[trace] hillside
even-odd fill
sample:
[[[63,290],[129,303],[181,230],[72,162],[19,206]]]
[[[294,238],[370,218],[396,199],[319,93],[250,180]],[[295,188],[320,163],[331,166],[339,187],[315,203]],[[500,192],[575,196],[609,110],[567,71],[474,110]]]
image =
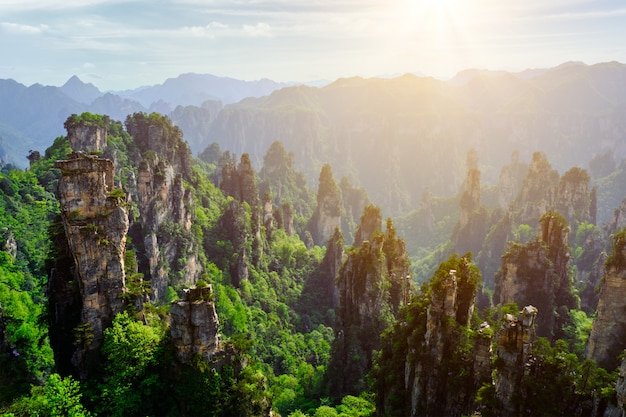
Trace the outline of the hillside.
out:
[[[73,114],[62,123],[66,131],[43,154],[31,155],[31,167],[24,171],[5,166],[0,173],[0,403],[2,415],[225,416],[487,416],[619,414],[625,402],[623,350],[626,346],[623,318],[624,302],[626,198],[605,227],[596,224],[597,193],[586,170],[574,166],[561,175],[543,152],[534,152],[528,165],[515,155],[503,170],[496,190],[482,188],[477,151],[465,155],[466,170],[460,191],[454,199],[423,193],[419,213],[403,222],[419,221],[412,232],[427,235],[434,247],[420,247],[429,254],[416,266],[406,250],[414,244],[368,199],[368,193],[344,178],[337,183],[331,164],[321,166],[316,191],[309,190],[292,154],[279,142],[272,142],[257,172],[249,154],[236,155],[214,144],[194,160],[181,130],[162,114],[139,112],[128,116],[123,123],[92,113]],[[419,88],[429,92],[437,82],[429,80]]]

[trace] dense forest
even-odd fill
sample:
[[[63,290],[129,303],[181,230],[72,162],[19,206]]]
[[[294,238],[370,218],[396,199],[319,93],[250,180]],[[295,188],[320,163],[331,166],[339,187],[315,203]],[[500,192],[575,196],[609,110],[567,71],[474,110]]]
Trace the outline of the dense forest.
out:
[[[0,175],[0,414],[8,416],[394,416],[551,416],[624,415],[626,400],[626,319],[622,318],[626,302],[626,201],[613,209],[612,219],[601,225],[597,210],[621,192],[622,167],[602,171],[602,155],[593,159],[590,171],[575,166],[560,174],[541,151],[525,162],[516,152],[501,170],[498,185],[482,186],[478,151],[467,152],[464,179],[455,195],[441,196],[425,189],[417,209],[391,219],[371,201],[365,189],[354,185],[348,175],[337,180],[330,163],[318,164],[318,183],[311,186],[296,167],[295,156],[276,140],[266,148],[260,170],[247,152],[237,156],[213,142],[194,159],[180,128],[158,113],[136,112],[120,122],[96,113],[73,114],[63,123],[67,132],[43,152],[30,151],[26,170],[3,164]]]

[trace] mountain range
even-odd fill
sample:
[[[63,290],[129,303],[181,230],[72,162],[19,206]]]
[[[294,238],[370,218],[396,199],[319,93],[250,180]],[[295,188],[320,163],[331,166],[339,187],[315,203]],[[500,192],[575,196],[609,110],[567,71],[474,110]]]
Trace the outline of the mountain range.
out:
[[[29,149],[44,151],[62,131],[63,122],[71,114],[86,111],[105,114],[116,120],[124,120],[127,114],[143,111],[166,113],[180,128],[195,155],[213,142],[236,154],[248,153],[254,166],[259,168],[270,144],[279,139],[295,157],[296,168],[304,173],[310,186],[315,187],[321,166],[329,162],[338,177],[348,176],[356,186],[365,186],[373,201],[391,215],[403,213],[418,206],[426,189],[439,196],[457,193],[466,173],[466,153],[472,149],[477,153],[484,184],[497,183],[502,166],[508,163],[514,151],[518,151],[520,160],[529,161],[534,151],[545,152],[555,168],[562,172],[572,166],[588,167],[593,158],[603,156],[618,164],[626,155],[626,65],[616,62],[589,65],[570,61],[555,68],[531,69],[516,73],[484,70],[465,70],[449,81],[409,74],[390,79],[357,77],[341,79],[322,87],[282,84],[267,80],[249,82],[207,75],[184,74],[155,86],[105,93],[73,76],[61,87],[34,85],[27,87],[12,80],[0,80],[0,159],[24,167]]]
[[[91,83],[84,83],[76,76],[72,76],[64,85],[57,87],[37,84],[26,86],[10,79],[0,81],[0,161],[22,167],[26,166],[26,156],[29,150],[45,150],[52,142],[55,137],[64,134],[63,123],[72,113],[90,112],[110,115],[113,119],[123,121],[127,115],[136,112],[157,112],[170,115],[179,106],[196,106],[201,108],[203,103],[207,103],[204,107],[216,113],[224,105],[231,104],[247,97],[262,96],[289,85],[265,79],[251,82],[210,75],[194,74],[184,74],[167,80],[162,84],[141,87],[131,90],[103,92]]]

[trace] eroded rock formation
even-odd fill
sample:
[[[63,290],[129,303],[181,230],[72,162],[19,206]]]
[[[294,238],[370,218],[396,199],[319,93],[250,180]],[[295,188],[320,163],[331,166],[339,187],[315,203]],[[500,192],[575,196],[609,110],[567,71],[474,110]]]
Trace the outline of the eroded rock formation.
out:
[[[342,203],[341,192],[334,179],[331,167],[325,164],[321,171],[319,179],[319,186],[317,196],[317,207],[309,223],[309,229],[316,245],[324,245],[333,232],[335,228],[341,228],[341,221]]]
[[[186,291],[184,300],[176,301],[172,303],[170,311],[171,320],[170,331],[178,360],[182,363],[192,364],[195,357],[199,355],[206,361],[211,361],[212,357],[222,350],[221,339],[219,332],[219,322],[212,296],[212,289],[210,285],[203,288],[192,288]]]
[[[537,308],[530,305],[524,308],[518,317],[507,313],[503,319],[501,327],[497,334],[497,345],[496,350],[497,358],[496,365],[497,371],[495,381],[496,396],[501,403],[500,416],[504,417],[521,415],[520,404],[514,401],[515,397],[523,396],[522,387],[523,378],[527,371],[532,352],[532,345],[535,338],[535,322],[538,312]]]
[[[588,358],[595,360],[599,366],[609,369],[614,369],[619,363],[617,357],[626,347],[624,342],[626,335],[626,317],[623,313],[626,309],[626,300],[624,296],[626,289],[626,230],[623,230],[614,237],[613,253],[606,262],[606,271],[602,282],[598,304],[597,313],[588,342],[587,351]]]
[[[408,290],[410,285],[404,278],[409,275],[409,263],[403,240],[396,237],[390,221],[386,233],[381,232],[380,209],[372,208],[362,216],[362,225],[379,222],[369,241],[365,239],[360,247],[354,247],[350,252],[337,277],[337,283],[339,294],[339,307],[337,336],[334,348],[332,369],[343,370],[331,377],[332,391],[339,394],[357,392],[366,386],[365,376],[372,363],[372,351],[379,348],[379,335],[392,321],[402,300],[402,290]]]
[[[182,133],[166,119],[158,115],[136,114],[126,120],[127,130],[132,136],[140,154],[137,158],[138,170],[136,191],[140,215],[141,233],[138,238],[142,240],[147,267],[145,278],[150,281],[152,299],[163,299],[168,285],[191,285],[196,282],[201,272],[201,267],[197,258],[197,250],[191,231],[194,204],[191,191],[185,188],[185,180],[190,181],[191,159],[187,145],[182,139]]]
[[[528,168],[528,165],[519,161],[519,152],[516,151],[511,154],[511,163],[503,167],[500,174],[498,185],[498,203],[503,208],[507,208],[514,199],[521,189],[524,177]]]
[[[576,307],[576,301],[573,295],[573,286],[568,273],[568,261],[569,257],[568,236],[569,229],[564,218],[557,213],[550,212],[543,216],[541,220],[541,231],[538,238],[524,245],[520,244],[510,244],[508,249],[502,257],[502,264],[495,281],[494,302],[502,305],[512,302],[522,305],[535,304],[540,311],[546,312],[537,321],[539,335],[554,340],[562,336],[562,329],[569,319],[569,310]]]
[[[72,361],[83,373],[85,354],[95,351],[100,347],[104,336],[104,329],[111,325],[114,315],[123,310],[124,304],[122,296],[125,290],[124,254],[129,223],[126,211],[122,206],[123,193],[115,192],[113,184],[114,169],[112,161],[85,154],[81,152],[76,152],[69,155],[68,159],[55,162],[62,174],[58,184],[57,194],[60,204],[65,234],[76,266],[76,270],[82,301],[81,323],[82,333],[82,344],[75,354]]]
[[[470,342],[462,337],[463,330],[468,328],[474,305],[476,293],[476,286],[469,283],[474,279],[469,258],[461,258],[459,263],[461,270],[449,270],[448,275],[435,283],[431,294],[426,321],[426,330],[421,347],[414,346],[411,351],[421,351],[419,359],[412,361],[408,357],[405,369],[405,387],[411,394],[411,416],[437,416],[441,415],[458,416],[469,413],[473,405],[473,391],[491,378],[491,338],[488,324],[483,323],[476,337],[471,357],[463,357],[459,353],[463,345]],[[467,376],[459,376],[459,369],[464,369]]]
[[[103,151],[106,146],[107,131],[106,127],[102,126],[83,124],[78,125],[68,126],[67,135],[71,148],[75,151],[86,152],[86,153]]]

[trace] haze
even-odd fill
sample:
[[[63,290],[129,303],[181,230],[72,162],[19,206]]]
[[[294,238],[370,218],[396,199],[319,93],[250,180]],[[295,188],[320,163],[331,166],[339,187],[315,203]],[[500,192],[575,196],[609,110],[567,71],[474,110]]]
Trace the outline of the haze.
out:
[[[419,1],[399,0],[288,1],[282,0],[228,2],[221,0],[132,1],[120,0],[11,0],[0,3],[0,78],[12,78],[24,84],[62,85],[73,74],[103,90],[132,88],[162,82],[165,78],[188,72],[207,73],[248,80],[270,78],[279,81],[306,81],[358,75],[367,77],[412,72],[446,78],[465,68],[484,68],[516,71],[531,67],[548,67],[572,60],[593,63],[626,60],[622,40],[626,38],[625,9],[621,2],[593,0],[503,2],[494,0],[423,0]]]

